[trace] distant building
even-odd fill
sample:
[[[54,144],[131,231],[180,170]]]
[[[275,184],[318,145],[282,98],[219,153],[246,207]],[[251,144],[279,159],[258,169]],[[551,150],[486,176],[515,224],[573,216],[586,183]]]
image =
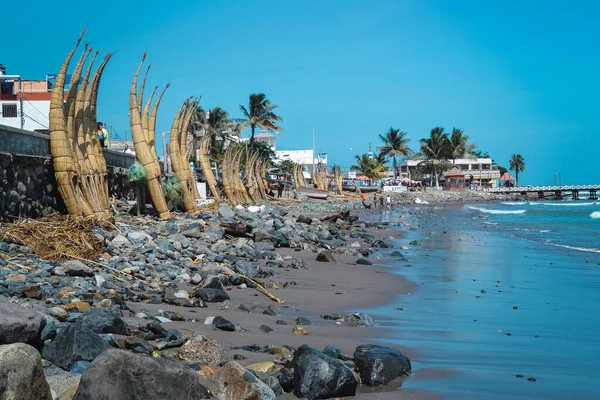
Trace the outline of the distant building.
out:
[[[48,132],[49,126],[49,114],[52,91],[51,75],[47,75],[44,80],[23,80],[20,75],[8,75],[4,66],[0,65],[0,124],[32,131],[37,131]]]
[[[271,134],[266,131],[261,131],[259,134],[255,135],[255,141],[260,142],[266,143],[267,144],[271,147],[272,151],[276,151],[276,136]]]
[[[302,166],[305,171],[312,172],[313,164],[318,171],[327,170],[328,162],[326,153],[319,153],[315,158],[313,150],[281,150],[275,151],[276,157],[276,163],[287,160],[293,161],[293,162]]]
[[[500,171],[495,166],[491,158],[483,158],[461,159],[463,158],[454,160],[450,159],[446,160],[447,163],[453,164],[453,170],[461,171],[464,175],[466,180],[470,180],[472,175],[474,181],[481,182],[482,184],[486,184],[493,180],[496,180],[500,178]],[[410,159],[403,162],[400,166],[400,173],[401,177],[409,177],[411,171],[427,160],[420,160]],[[442,174],[439,179],[446,177]]]

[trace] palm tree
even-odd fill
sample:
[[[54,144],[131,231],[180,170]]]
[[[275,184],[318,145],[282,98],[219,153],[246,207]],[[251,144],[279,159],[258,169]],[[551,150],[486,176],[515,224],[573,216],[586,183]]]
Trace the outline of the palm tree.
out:
[[[384,135],[379,134],[379,138],[383,141],[384,145],[377,148],[380,152],[380,154],[387,158],[391,157],[393,161],[393,165],[394,179],[397,179],[397,156],[405,156],[410,155],[411,151],[407,144],[411,140],[406,137],[407,133],[391,127]]]
[[[471,153],[475,148],[475,144],[468,144],[469,136],[464,134],[464,130],[457,128],[453,128],[452,133],[448,142],[448,150],[450,155],[453,160],[453,165],[455,165],[455,160],[458,158],[464,158],[466,155]]]
[[[370,157],[368,153],[363,154],[355,156],[357,164],[350,167],[351,171],[356,171],[372,180],[377,180],[381,178],[385,175],[386,167],[382,164],[378,158],[374,158]]]
[[[272,132],[277,133],[283,130],[283,128],[275,124],[283,119],[273,112],[273,110],[278,107],[271,103],[266,97],[265,93],[258,93],[249,95],[249,103],[247,109],[244,105],[240,105],[240,108],[243,114],[243,118],[236,119],[235,122],[239,123],[239,127],[240,131],[248,127],[248,125],[251,129],[250,146],[250,150],[253,150],[255,132],[257,127]]]
[[[436,127],[431,130],[429,138],[420,139],[421,151],[432,166],[433,173],[435,176],[436,187],[439,188],[438,165],[443,160],[449,155],[448,145],[449,141],[447,133],[444,133],[444,128]],[[430,185],[431,183],[431,177],[430,179]]]
[[[525,166],[525,162],[523,157],[519,154],[513,154],[510,160],[509,161],[511,170],[515,170],[515,186],[519,187],[518,186],[518,173],[524,171]]]
[[[226,133],[231,124],[228,114],[224,109],[217,107],[206,111],[199,105],[192,116],[191,126],[192,136],[188,141],[192,141],[191,146],[188,142],[188,148],[190,152],[195,151],[197,147],[196,143],[199,137],[203,135],[209,135],[211,138],[211,154],[213,159],[218,158],[219,150],[224,151],[226,140]]]

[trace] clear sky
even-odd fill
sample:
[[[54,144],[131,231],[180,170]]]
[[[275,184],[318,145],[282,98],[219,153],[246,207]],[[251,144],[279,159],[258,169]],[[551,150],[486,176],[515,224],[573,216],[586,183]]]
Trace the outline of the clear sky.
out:
[[[594,131],[600,106],[600,23],[600,1],[507,0],[321,1],[156,1],[46,2],[29,0],[25,10],[11,12],[10,27],[0,54],[0,63],[25,79],[43,79],[46,73],[56,72],[84,25],[88,28],[85,40],[102,51],[118,51],[104,73],[100,90],[98,119],[110,124],[122,137],[128,128],[128,87],[144,50],[152,64],[148,85],[172,83],[159,110],[157,131],[168,130],[179,104],[190,95],[202,96],[201,104],[206,108],[221,106],[233,117],[240,117],[239,104],[247,104],[248,94],[263,91],[278,108],[284,130],[277,140],[278,149],[311,148],[311,128],[315,127],[317,151],[327,152],[330,160],[348,168],[355,154],[368,151],[369,142],[378,147],[378,135],[392,126],[408,132],[414,150],[434,126],[462,128],[481,149],[489,152],[494,160],[507,168],[511,153],[521,153],[526,161],[525,173],[520,174],[520,184],[552,184],[555,172],[561,171],[564,183],[600,183],[598,168],[600,135]]]

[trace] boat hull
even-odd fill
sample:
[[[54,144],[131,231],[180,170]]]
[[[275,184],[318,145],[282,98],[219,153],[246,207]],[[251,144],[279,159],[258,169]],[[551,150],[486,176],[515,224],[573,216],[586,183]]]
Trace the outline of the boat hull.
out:
[[[305,187],[300,187],[299,189],[299,193],[310,198],[317,199],[323,199],[323,200],[327,199],[329,195],[328,191],[326,191],[321,189],[317,189]]]

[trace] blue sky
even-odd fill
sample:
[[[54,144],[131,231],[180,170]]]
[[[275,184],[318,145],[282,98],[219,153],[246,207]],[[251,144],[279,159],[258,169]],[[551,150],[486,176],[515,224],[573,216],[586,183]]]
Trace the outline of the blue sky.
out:
[[[527,162],[525,172],[519,175],[522,184],[552,184],[555,172],[561,171],[564,183],[599,183],[597,160],[600,137],[593,129],[600,104],[599,43],[599,1],[474,1],[460,0],[370,1],[215,1],[161,2],[150,0],[144,2],[126,1],[80,2],[64,1],[54,10],[45,2],[29,0],[27,8],[35,18],[17,17],[9,45],[2,48],[0,59],[10,73],[20,74],[24,79],[43,79],[47,73],[56,71],[84,25],[88,28],[85,40],[102,51],[117,51],[103,76],[99,99],[99,120],[105,121],[123,136],[129,129],[127,116],[129,84],[144,50],[152,64],[148,85],[171,84],[159,109],[157,131],[168,130],[179,105],[187,96],[202,96],[201,104],[206,108],[221,106],[233,117],[240,117],[239,104],[245,104],[250,93],[263,92],[278,106],[285,130],[278,138],[278,149],[311,148],[311,128],[315,126],[317,150],[328,153],[330,161],[349,168],[356,153],[368,151],[369,143],[378,146],[378,135],[392,126],[408,132],[414,150],[434,126],[462,128],[481,149],[489,152],[498,163],[507,167],[511,153],[521,153]]]

